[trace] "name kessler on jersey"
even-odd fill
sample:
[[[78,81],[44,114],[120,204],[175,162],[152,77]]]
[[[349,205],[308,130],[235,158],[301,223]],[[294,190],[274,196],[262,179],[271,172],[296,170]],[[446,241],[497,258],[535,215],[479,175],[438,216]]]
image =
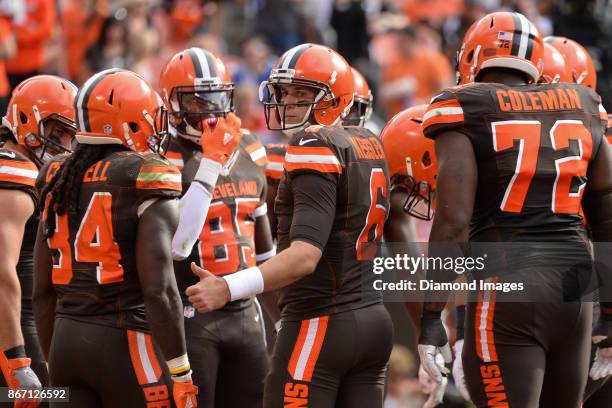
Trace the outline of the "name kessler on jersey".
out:
[[[374,290],[364,291],[364,279],[362,272],[372,267],[363,267],[365,262],[371,264],[382,233],[382,228],[389,211],[389,182],[383,148],[378,138],[366,129],[356,127],[338,128],[326,127],[311,133],[300,132],[294,136],[288,145],[285,160],[285,177],[281,180],[275,204],[275,211],[278,218],[278,247],[280,251],[290,246],[292,240],[303,240],[321,248],[322,256],[314,272],[280,291],[280,304],[284,320],[300,320],[365,307],[381,301],[380,293]],[[307,218],[304,214],[296,215],[293,210],[299,207],[299,211],[309,211],[300,206],[308,192],[295,189],[323,188],[331,194],[319,204],[324,208],[323,213],[334,214],[330,232],[328,226],[320,226],[313,222],[298,222]],[[307,185],[299,181],[301,176],[309,177]]]

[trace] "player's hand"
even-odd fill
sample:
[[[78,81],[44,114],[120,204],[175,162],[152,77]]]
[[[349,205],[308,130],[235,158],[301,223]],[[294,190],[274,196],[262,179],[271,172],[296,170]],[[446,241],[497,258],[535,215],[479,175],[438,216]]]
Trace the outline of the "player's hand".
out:
[[[593,335],[592,339],[594,344],[598,346],[596,353],[595,360],[589,374],[593,380],[604,378],[612,374],[612,316],[607,315],[602,313],[593,331]]]
[[[423,314],[421,320],[421,331],[419,339],[418,350],[422,366],[429,376],[437,383],[442,383],[444,378],[450,373],[449,369],[445,367],[443,363],[452,363],[452,355],[448,341],[446,331],[440,317],[440,313],[423,310]],[[438,363],[436,357],[439,352],[444,360],[442,364]]]
[[[203,128],[202,135],[200,139],[203,154],[203,158],[207,158],[224,165],[231,156],[240,143],[242,137],[242,133],[240,129],[241,123],[240,119],[234,113],[230,113],[225,117],[213,118],[207,119],[203,121]]]
[[[191,266],[193,273],[197,275],[200,279],[198,283],[187,288],[186,294],[190,303],[201,313],[217,310],[223,307],[231,298],[229,288],[225,280],[212,274],[208,271],[201,268],[192,261]]]
[[[419,383],[421,390],[424,394],[428,395],[428,398],[422,408],[432,408],[443,402],[443,397],[447,386],[448,380],[445,376],[440,384],[433,380],[425,370],[422,364],[419,367],[418,375]],[[436,359],[438,364],[444,365],[444,360],[441,354],[437,352]]]
[[[454,380],[455,384],[461,395],[466,401],[471,401],[471,400],[466,384],[465,380],[465,376],[462,363],[462,350],[464,342],[464,339],[460,339],[455,342],[454,349],[455,356],[452,368],[452,373]]]
[[[191,379],[184,381],[178,381],[173,379],[173,399],[177,407],[178,408],[193,408],[197,407],[197,403],[198,387],[194,385]]]
[[[6,359],[3,354],[0,354],[0,359],[2,359],[2,371],[6,379],[8,387],[14,390],[18,389],[22,390],[27,389],[41,389],[42,385],[34,372],[30,366],[31,362],[31,358],[26,358]],[[15,401],[14,408],[35,408],[39,406],[40,400],[23,400],[21,401]]]

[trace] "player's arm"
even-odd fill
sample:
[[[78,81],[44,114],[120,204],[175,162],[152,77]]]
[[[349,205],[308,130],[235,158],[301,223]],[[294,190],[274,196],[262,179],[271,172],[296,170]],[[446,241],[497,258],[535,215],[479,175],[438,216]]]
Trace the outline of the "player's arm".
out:
[[[166,359],[166,363],[173,381],[173,398],[177,407],[196,406],[197,387],[193,385],[190,366],[186,350],[182,305],[175,278],[171,243],[178,221],[178,209],[176,197],[181,193],[180,171],[161,158],[153,155],[146,158],[140,170],[136,185],[138,195],[137,199],[139,220],[136,241],[136,266],[143,295],[147,320],[153,336]]]
[[[185,354],[186,350],[181,301],[174,276],[172,257],[170,251],[170,242],[178,220],[178,212],[175,200],[160,199],[146,209],[139,219],[136,246],[137,266],[138,274],[144,297],[147,318],[153,335],[166,359],[170,360]]]
[[[44,221],[40,221],[39,225],[34,250],[33,307],[34,314],[39,342],[43,353],[46,359],[48,359],[54,327],[57,296],[52,284],[52,274],[53,266],[52,253],[48,246],[48,242],[43,233],[44,225]]]
[[[191,269],[201,277],[201,282],[187,289],[190,302],[201,312],[218,309],[228,301],[248,297],[262,292],[275,290],[286,286],[308,275],[314,271],[321,257],[330,234],[335,215],[336,197],[337,192],[335,179],[315,173],[305,173],[293,177],[291,183],[293,194],[293,215],[290,233],[291,245],[257,268],[250,268],[221,278],[217,278],[193,264]]]
[[[275,200],[277,195],[278,189],[278,182],[268,182],[267,194],[266,195],[266,200],[268,211],[267,215],[273,239],[276,240],[277,234],[277,228],[278,224],[275,212],[274,211]]]
[[[293,177],[291,183],[293,194],[293,215],[290,233],[291,246],[260,266],[261,274],[263,278],[263,290],[270,291],[285,287],[311,273],[315,270],[329,237],[335,216],[336,198],[337,191],[335,182],[328,178],[315,173],[307,173]]]
[[[215,185],[223,166],[239,144],[241,135],[240,128],[240,120],[234,115],[228,115],[227,120],[219,118],[216,127],[212,130],[205,123],[201,141],[203,156],[195,176],[187,191],[180,200],[179,209],[179,222],[171,244],[173,259],[178,261],[186,259],[190,254],[204,226],[212,198]],[[226,134],[233,134],[234,138],[226,139]]]
[[[435,141],[436,154],[438,159],[437,194],[437,206],[430,235],[429,257],[441,257],[462,255],[459,246],[449,254],[450,244],[467,242],[469,237],[469,224],[472,214],[477,184],[477,166],[474,152],[470,140],[462,133],[454,131],[447,131],[437,135]],[[421,320],[418,350],[424,368],[432,379],[439,383],[443,383],[443,377],[449,373],[448,369],[436,362],[436,353],[441,353],[445,362],[450,363],[452,359],[447,335],[441,319],[441,314],[446,304],[446,299],[431,299],[432,293],[426,291]],[[427,270],[427,278],[440,282],[449,282],[455,280],[456,276],[453,271]],[[444,248],[436,246],[440,243],[445,243]]]
[[[477,167],[475,155],[472,145],[467,136],[460,132],[448,131],[437,136],[435,140],[436,154],[438,158],[437,197],[437,206],[429,239],[430,245],[429,256],[434,256],[442,250],[435,243],[464,243],[468,241],[469,235],[469,225],[472,215],[477,185]],[[441,271],[428,271],[428,278],[434,279],[438,281],[447,282],[455,280],[458,276],[452,271],[445,273]],[[447,302],[431,302],[425,297],[424,310],[435,312],[441,312]]]
[[[596,154],[589,166],[587,186],[583,198],[582,207],[591,230],[592,238],[594,245],[594,253],[595,263],[600,282],[599,292],[600,306],[600,317],[594,327],[592,340],[597,346],[595,358],[590,371],[590,377],[594,380],[598,380],[612,374],[612,258],[610,250],[612,239],[612,147],[603,139]]]
[[[267,197],[268,188],[264,184],[260,197],[260,202],[254,213],[255,221],[254,231],[255,235],[254,239],[255,243],[256,257],[257,265],[264,262],[276,254],[276,247],[274,243],[272,230],[268,216],[271,208],[273,213],[273,207],[268,206]]]
[[[29,194],[23,191],[8,189],[0,189],[0,236],[0,248],[2,248],[2,256],[0,256],[0,321],[2,321],[2,327],[0,331],[0,352],[24,344],[20,325],[21,303],[21,290],[16,268],[18,262],[26,223],[34,211],[34,203]]]
[[[269,207],[264,200],[255,212],[255,244],[257,265],[260,265],[272,257],[276,254],[276,247],[274,243],[272,232],[268,216],[268,209]],[[270,318],[274,322],[280,321],[280,311],[278,307],[278,299],[275,292],[268,292],[260,295],[259,297]],[[262,197],[267,197],[267,189],[263,188]]]

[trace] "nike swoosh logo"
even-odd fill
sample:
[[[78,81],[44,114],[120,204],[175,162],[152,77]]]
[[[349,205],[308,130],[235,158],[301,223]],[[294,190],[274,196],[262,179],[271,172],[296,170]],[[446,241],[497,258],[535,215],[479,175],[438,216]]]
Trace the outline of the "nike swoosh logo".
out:
[[[298,146],[303,146],[303,145],[313,141],[314,141],[318,140],[315,138],[311,138],[313,139],[300,139],[298,143],[300,145]]]
[[[0,155],[5,156],[11,158],[16,158],[16,156],[14,152],[0,152]]]

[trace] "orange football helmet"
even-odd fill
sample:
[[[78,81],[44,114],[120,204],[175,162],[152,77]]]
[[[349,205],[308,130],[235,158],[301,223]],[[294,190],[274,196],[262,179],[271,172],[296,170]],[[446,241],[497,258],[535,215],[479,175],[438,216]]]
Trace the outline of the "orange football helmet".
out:
[[[5,115],[2,119],[2,125],[9,129],[12,136],[17,143],[26,147],[32,154],[33,159],[40,165],[48,157],[61,153],[70,152],[71,143],[76,131],[74,103],[77,87],[69,81],[59,77],[50,75],[38,75],[25,80],[18,85],[13,92]]]
[[[380,137],[382,141],[387,159],[392,189],[400,188],[408,191],[408,197],[404,206],[404,210],[414,217],[425,220],[432,220],[435,204],[435,197],[437,170],[437,162],[435,151],[434,142],[424,136],[422,126],[423,117],[428,105],[417,105],[401,112],[394,116],[387,124],[382,131]]]
[[[213,120],[217,117],[225,116],[230,112],[234,112],[233,101],[234,86],[229,70],[223,61],[212,53],[203,49],[194,47],[175,54],[166,64],[160,73],[160,92],[163,100],[171,115],[171,124],[176,128],[178,135],[199,144],[203,128],[201,123],[205,120]]]
[[[565,37],[550,36],[543,39],[546,43],[550,44],[560,52],[564,58],[567,69],[571,77],[569,81],[574,83],[581,84],[595,90],[597,81],[595,68],[591,57],[584,47],[575,41]]]
[[[358,70],[351,66],[354,82],[354,86],[355,88],[353,104],[347,116],[343,121],[343,124],[347,126],[358,126],[363,127],[371,116],[373,107],[373,97],[367,82],[365,78]]]
[[[573,82],[570,74],[567,68],[563,55],[554,47],[545,41],[544,46],[544,65],[542,75],[539,82],[548,83],[568,83]]]
[[[512,12],[496,12],[488,14],[472,24],[465,36],[458,58],[458,84],[463,84],[474,82],[481,70],[488,68],[507,68],[517,70],[524,73],[535,83],[539,80],[543,66],[543,43],[541,35],[533,23],[520,13]]]
[[[168,115],[161,99],[155,90],[139,75],[131,71],[120,69],[110,69],[97,73],[87,80],[76,96],[77,130],[76,138],[79,143],[86,144],[119,144],[137,152],[145,152],[149,150],[156,152],[165,150],[168,140]]]
[[[310,125],[333,125],[347,116],[353,102],[354,92],[354,81],[350,66],[342,56],[330,48],[321,45],[311,44],[302,44],[287,51],[279,59],[269,75],[269,79],[260,85],[260,99],[264,105],[265,116],[268,128],[272,130],[298,130]],[[312,94],[312,96],[297,97],[297,100],[288,102],[288,96],[296,89],[305,94]],[[304,117],[296,117],[294,111],[305,109]]]

